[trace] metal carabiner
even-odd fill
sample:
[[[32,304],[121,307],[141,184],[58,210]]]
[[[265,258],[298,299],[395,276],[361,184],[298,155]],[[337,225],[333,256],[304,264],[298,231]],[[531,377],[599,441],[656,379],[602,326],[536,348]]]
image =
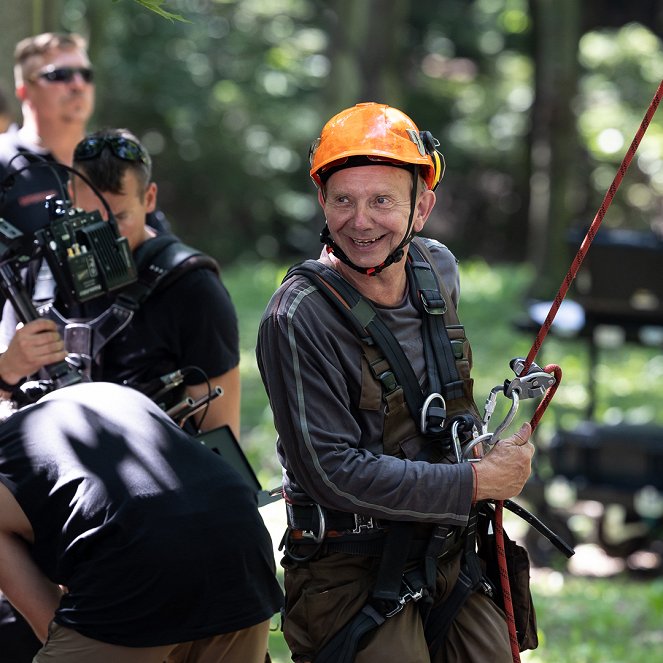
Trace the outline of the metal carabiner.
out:
[[[441,394],[435,392],[430,394],[425,400],[421,409],[420,426],[420,430],[422,434],[428,434],[428,421],[429,411],[431,408],[431,403],[438,398],[442,404],[440,416],[441,420],[438,425],[441,431],[446,419],[446,402],[444,398]]]
[[[491,440],[493,434],[489,433],[485,433],[474,438],[466,447],[463,453],[463,460],[471,462],[475,462],[480,460],[486,452],[486,442]],[[482,451],[480,456],[475,455],[474,450],[478,445],[482,445]]]
[[[500,438],[500,434],[510,425],[515,417],[519,406],[520,398],[518,390],[512,390],[508,395],[511,400],[511,406],[506,416],[493,433],[489,433],[487,429],[488,425],[496,406],[497,394],[501,392],[506,395],[506,389],[505,385],[499,385],[492,389],[487,399],[484,411],[484,416],[482,422],[482,435],[477,438],[472,442],[470,447],[465,449],[464,458],[471,460],[467,454],[481,442],[483,450],[482,457],[491,451]]]

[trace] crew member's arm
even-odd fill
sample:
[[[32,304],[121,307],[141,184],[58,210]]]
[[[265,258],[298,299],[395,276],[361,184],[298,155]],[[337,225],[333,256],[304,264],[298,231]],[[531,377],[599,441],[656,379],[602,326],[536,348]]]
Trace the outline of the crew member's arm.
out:
[[[210,401],[206,412],[204,408],[194,416],[198,426],[202,420],[201,430],[208,431],[225,425],[229,426],[237,440],[239,440],[240,428],[240,375],[239,366],[238,366],[217,377],[210,378],[211,387],[219,386],[224,390],[222,395]],[[186,394],[196,400],[208,394],[207,382],[195,385],[186,386]]]
[[[36,635],[42,642],[46,641],[49,625],[59,604],[62,593],[58,585],[53,583],[39,570],[30,554],[28,544],[33,538],[32,528],[26,516],[6,486],[0,483],[0,588],[7,598],[29,623]]]
[[[4,353],[0,355],[0,376],[5,383],[12,385],[19,383],[22,379],[36,372],[44,366],[64,360],[67,354],[64,348],[64,343],[58,331],[55,322],[41,318],[18,326],[14,335]]]

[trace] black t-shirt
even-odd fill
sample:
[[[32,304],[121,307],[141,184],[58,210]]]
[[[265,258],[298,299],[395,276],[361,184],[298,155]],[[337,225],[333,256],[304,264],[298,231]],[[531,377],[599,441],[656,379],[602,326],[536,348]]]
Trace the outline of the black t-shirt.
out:
[[[192,366],[202,369],[208,377],[216,377],[237,366],[239,362],[239,342],[237,316],[229,294],[215,273],[207,269],[196,269],[183,275],[163,289],[152,293],[134,314],[131,323],[105,346],[101,358],[101,365],[93,369],[93,379],[121,383],[126,382],[137,388],[172,371]],[[204,382],[202,373],[192,371],[186,381],[192,385]]]
[[[268,618],[280,609],[282,596],[275,576],[271,541],[257,509],[255,494],[230,466],[171,422],[155,404],[135,390],[106,383],[84,383],[61,389],[13,415],[0,428],[0,480],[11,491],[31,523],[36,538],[31,552],[39,568],[54,582],[67,586],[54,621],[95,639],[124,646],[154,646],[192,640],[246,628]]]

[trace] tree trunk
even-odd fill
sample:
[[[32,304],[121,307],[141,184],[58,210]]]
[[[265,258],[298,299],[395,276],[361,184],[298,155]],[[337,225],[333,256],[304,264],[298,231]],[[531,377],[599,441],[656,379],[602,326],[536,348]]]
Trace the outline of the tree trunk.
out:
[[[404,69],[407,19],[409,7],[407,0],[331,0],[328,4],[331,14],[329,58],[331,62],[330,82],[328,88],[328,98],[332,108],[337,111],[363,101],[376,101],[398,106],[402,99],[402,73]]]
[[[2,34],[0,40],[0,84],[12,103],[15,118],[20,120],[20,106],[14,98],[13,57],[15,46],[22,39],[31,35],[49,31],[56,31],[61,29],[60,20],[62,5],[62,0],[2,0]]]
[[[580,153],[573,103],[577,91],[578,73],[577,54],[581,22],[581,4],[574,0],[530,0],[536,39],[535,78],[535,99],[532,115],[532,133],[530,159],[531,170],[528,247],[528,255],[538,277],[533,285],[531,296],[538,298],[549,298],[556,292],[568,267],[570,253],[567,242],[567,233],[581,206]]]

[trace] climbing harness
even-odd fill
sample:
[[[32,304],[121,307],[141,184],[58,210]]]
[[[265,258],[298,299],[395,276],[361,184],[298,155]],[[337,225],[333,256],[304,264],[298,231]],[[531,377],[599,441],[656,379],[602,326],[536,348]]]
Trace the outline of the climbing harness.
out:
[[[470,594],[478,590],[492,596],[494,590],[485,577],[476,550],[477,523],[481,512],[493,512],[487,504],[472,508],[466,529],[429,524],[425,547],[413,539],[411,523],[377,523],[371,518],[365,527],[358,526],[358,514],[331,512],[318,505],[287,505],[289,527],[282,543],[287,555],[296,563],[305,563],[320,553],[340,552],[380,557],[380,570],[368,603],[316,654],[315,663],[351,662],[361,637],[401,610],[410,601],[418,602],[431,655],[441,646],[450,625]],[[409,420],[418,425],[418,434],[435,440],[435,450],[451,454],[450,462],[466,462],[474,449],[485,438],[489,418],[484,418],[482,436],[478,429],[480,417],[474,405],[469,377],[469,347],[446,289],[432,268],[432,258],[423,240],[415,239],[412,244],[406,270],[411,292],[421,311],[429,395],[425,397],[410,363],[398,342],[370,302],[363,297],[335,271],[316,261],[308,261],[291,269],[286,276],[303,275],[316,284],[321,292],[348,321],[361,340],[367,361],[375,369],[374,377],[382,383],[389,417],[390,399],[396,390],[402,391],[410,413]],[[440,558],[463,551],[460,573],[450,596],[439,606],[432,608],[437,566]],[[547,377],[539,368],[526,378],[515,378],[507,389],[513,399],[540,394]],[[528,521],[564,551],[564,544],[534,516],[523,510]],[[384,453],[399,453],[386,433],[383,437]],[[427,447],[421,447],[416,458],[436,462]],[[416,570],[405,570],[406,563],[414,559],[420,563]],[[292,547],[297,544],[306,544],[304,554]],[[380,349],[385,358],[374,356]]]

